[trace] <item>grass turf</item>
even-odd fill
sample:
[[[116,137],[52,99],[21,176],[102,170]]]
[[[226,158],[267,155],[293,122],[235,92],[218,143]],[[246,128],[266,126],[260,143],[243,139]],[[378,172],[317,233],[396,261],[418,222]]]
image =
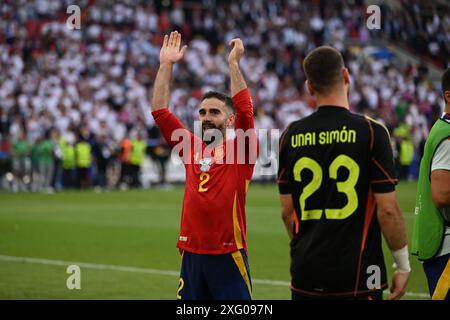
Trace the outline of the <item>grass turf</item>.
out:
[[[179,228],[179,219],[183,195],[183,186],[171,190],[157,190],[96,193],[91,191],[83,192],[63,192],[55,195],[39,194],[22,194],[0,193],[0,255],[7,256],[30,257],[54,260],[126,266],[179,272],[181,259],[175,246]],[[175,299],[178,282],[178,276],[135,272],[81,268],[81,290],[68,290],[66,286],[66,266],[26,263],[0,260],[0,299]],[[279,215],[278,195],[275,186],[252,184],[248,192],[247,213],[249,255],[252,278],[289,282],[289,258],[288,238]],[[411,236],[416,187],[416,183],[404,183],[397,186],[399,201],[405,216],[409,236]],[[253,299],[290,299],[289,286],[273,285],[256,282],[253,289]],[[413,256],[412,260],[412,270],[408,291],[414,294],[404,298],[409,299],[425,298],[422,294],[427,292],[426,280],[419,262]],[[391,255],[385,249],[386,264],[392,265]]]

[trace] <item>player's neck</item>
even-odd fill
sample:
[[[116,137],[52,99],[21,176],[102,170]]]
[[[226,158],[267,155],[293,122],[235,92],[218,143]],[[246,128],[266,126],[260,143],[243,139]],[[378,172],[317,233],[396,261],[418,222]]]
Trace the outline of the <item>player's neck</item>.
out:
[[[450,103],[447,103],[444,109],[445,114],[446,113],[450,113]]]
[[[349,105],[347,97],[338,97],[332,96],[322,97],[316,96],[317,107],[326,106],[336,106],[341,107],[347,109],[349,109]]]
[[[342,107],[349,110],[348,93],[348,86],[337,86],[337,87],[329,89],[326,94],[321,94],[318,92],[316,92],[315,96],[317,104],[317,107],[326,106],[337,106]]]

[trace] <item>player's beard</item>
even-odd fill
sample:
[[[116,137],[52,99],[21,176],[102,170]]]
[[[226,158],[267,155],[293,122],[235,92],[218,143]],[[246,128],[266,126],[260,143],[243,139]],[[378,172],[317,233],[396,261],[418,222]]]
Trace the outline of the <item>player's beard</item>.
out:
[[[219,125],[215,125],[214,123],[206,121],[202,123],[202,136],[204,142],[209,145],[210,144],[218,144],[222,142],[224,140],[226,127],[224,123]]]

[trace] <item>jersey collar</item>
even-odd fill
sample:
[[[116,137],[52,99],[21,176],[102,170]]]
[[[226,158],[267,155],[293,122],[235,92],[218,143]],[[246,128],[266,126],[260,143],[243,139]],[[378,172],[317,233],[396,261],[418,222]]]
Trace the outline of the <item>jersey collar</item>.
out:
[[[450,123],[450,113],[446,113],[444,112],[441,118],[443,120],[447,122],[448,123]]]

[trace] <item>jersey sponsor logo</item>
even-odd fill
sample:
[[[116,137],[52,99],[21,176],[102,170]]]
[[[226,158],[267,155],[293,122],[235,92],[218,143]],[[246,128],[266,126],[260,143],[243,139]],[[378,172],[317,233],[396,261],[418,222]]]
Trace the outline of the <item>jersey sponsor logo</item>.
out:
[[[186,236],[180,236],[179,239],[179,241],[186,242],[188,239],[188,237]]]
[[[209,171],[212,164],[212,159],[210,158],[204,158],[199,161],[200,166],[200,170],[204,172],[205,172]]]

